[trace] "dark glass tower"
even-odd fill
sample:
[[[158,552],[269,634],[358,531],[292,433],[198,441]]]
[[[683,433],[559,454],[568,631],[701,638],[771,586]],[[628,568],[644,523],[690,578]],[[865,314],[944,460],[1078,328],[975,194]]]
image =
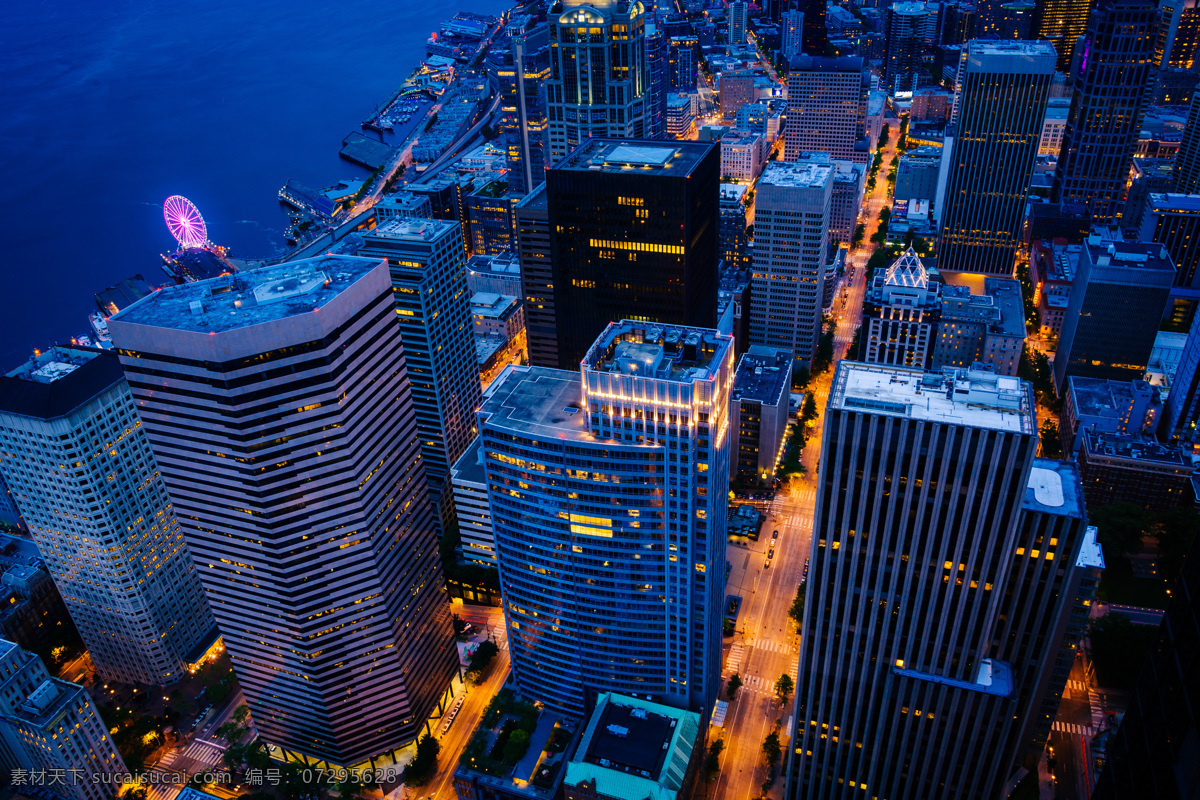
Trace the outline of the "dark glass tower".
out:
[[[671,67],[668,52],[668,40],[662,26],[654,23],[646,23],[646,50],[649,91],[649,106],[646,118],[646,138],[664,139],[666,130],[666,104],[669,87]]]
[[[594,139],[580,146],[548,172],[547,189],[559,366],[564,369],[577,369],[582,356],[611,321],[627,319],[715,328],[718,273],[719,151],[713,144],[693,142],[672,143]]]
[[[1089,14],[1094,0],[1037,0],[1033,26],[1035,38],[1050,41],[1057,52],[1056,70],[1065,73],[1069,71],[1076,42],[1087,30]]]
[[[503,101],[502,128],[507,154],[509,192],[518,196],[526,194],[543,181],[548,158],[547,147],[547,107],[545,83],[550,74],[548,26],[541,24],[531,27],[509,28],[510,50],[505,60],[512,60],[500,72]]]
[[[803,53],[815,57],[826,57],[829,41],[826,20],[826,0],[799,0],[793,6],[803,11],[804,19],[802,35]]]
[[[940,269],[998,275],[1011,275],[1056,58],[1053,47],[1049,43],[1021,41],[1003,42],[976,39],[966,45],[958,77],[959,86],[954,118],[955,130],[944,195],[937,200],[941,215]]]
[[[1145,88],[1152,79],[1157,9],[1152,0],[1101,0],[1090,18],[1054,184],[1053,202],[1085,205],[1097,223],[1106,224],[1114,220],[1131,163],[1140,128]]]
[[[1172,177],[1173,191],[1182,194],[1200,194],[1200,93],[1193,93],[1189,109],[1188,119],[1181,140],[1179,149],[1175,159]]]

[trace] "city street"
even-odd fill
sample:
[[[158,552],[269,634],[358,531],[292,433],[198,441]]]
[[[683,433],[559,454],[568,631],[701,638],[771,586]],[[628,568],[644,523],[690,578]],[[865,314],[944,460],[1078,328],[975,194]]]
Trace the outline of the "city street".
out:
[[[734,638],[728,639],[722,676],[726,680],[736,672],[743,682],[728,711],[723,729],[710,732],[710,742],[721,736],[725,741],[720,772],[705,794],[719,800],[742,800],[759,796],[762,783],[768,778],[761,746],[776,720],[780,721],[785,764],[792,726],[794,696],[782,708],[774,692],[775,681],[786,672],[796,681],[800,641],[788,614],[811,549],[822,423],[819,417],[801,457],[807,474],[789,481],[772,501],[758,542],[728,544],[727,557],[731,568],[726,593],[743,598]],[[885,169],[896,152],[899,123],[890,119],[891,135],[873,194],[865,200],[859,219],[866,227],[862,246],[850,252],[846,268],[853,266],[854,275],[836,295],[833,311],[835,321],[834,364],[845,356],[861,319],[866,263],[874,248],[869,239],[878,226],[880,211],[891,203]],[[823,415],[833,371],[833,367],[813,379],[808,387]],[[767,796],[781,798],[785,780],[780,774]],[[775,554],[768,565],[767,553],[773,546]],[[770,543],[775,530],[780,532],[775,544]]]

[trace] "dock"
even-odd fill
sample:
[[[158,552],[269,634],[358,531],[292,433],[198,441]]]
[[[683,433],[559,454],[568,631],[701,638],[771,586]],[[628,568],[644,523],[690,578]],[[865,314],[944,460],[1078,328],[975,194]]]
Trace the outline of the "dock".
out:
[[[395,148],[386,144],[370,138],[359,132],[353,131],[343,139],[340,155],[344,159],[373,171],[378,169],[387,163],[395,155]]]

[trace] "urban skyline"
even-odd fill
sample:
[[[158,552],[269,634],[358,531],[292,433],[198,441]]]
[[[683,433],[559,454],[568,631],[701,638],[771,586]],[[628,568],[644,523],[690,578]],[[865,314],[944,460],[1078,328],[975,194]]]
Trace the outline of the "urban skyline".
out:
[[[1126,0],[973,6],[954,0],[869,6],[803,0],[522,0],[496,14],[458,11],[429,37],[417,68],[342,141],[339,156],[365,170],[326,187],[289,177],[280,191],[288,248],[263,257],[224,246],[227,225],[177,193],[165,198],[162,278],[147,267],[97,292],[85,333],[61,336],[0,376],[0,472],[11,503],[1,504],[0,627],[0,757],[15,789],[75,800],[233,800],[242,795],[380,800],[398,788],[440,800],[927,798],[1190,796],[1198,722],[1163,710],[1194,695],[1187,626],[1200,510],[1197,380],[1197,145],[1200,17],[1188,4]],[[1136,682],[1143,661],[1164,686]]]

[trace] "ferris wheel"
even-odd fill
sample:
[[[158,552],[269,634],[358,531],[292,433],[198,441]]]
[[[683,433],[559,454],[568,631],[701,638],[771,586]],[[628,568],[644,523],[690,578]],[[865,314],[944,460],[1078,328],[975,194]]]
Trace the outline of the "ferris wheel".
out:
[[[166,224],[172,235],[183,248],[202,247],[207,244],[207,228],[202,216],[194,204],[183,196],[175,195],[167,198],[163,206],[163,213]]]

